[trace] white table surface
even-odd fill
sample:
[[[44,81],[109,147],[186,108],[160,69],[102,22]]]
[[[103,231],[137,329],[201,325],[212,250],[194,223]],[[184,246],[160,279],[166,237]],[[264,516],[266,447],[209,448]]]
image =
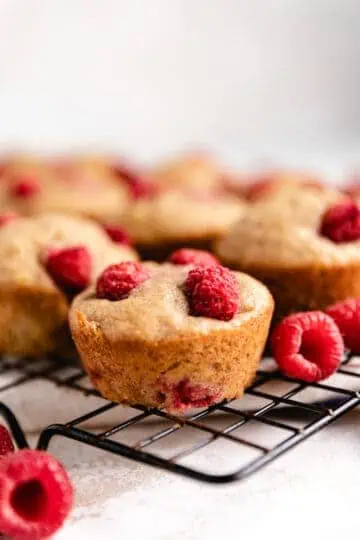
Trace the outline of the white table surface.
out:
[[[155,539],[244,538],[296,538],[308,535],[312,538],[336,538],[340,533],[344,536],[358,531],[358,521],[360,469],[359,410],[355,410],[244,482],[223,486],[205,485],[119,458],[99,454],[95,460],[93,452],[81,451],[66,455],[71,475],[77,490],[76,507],[69,522],[58,535],[57,539],[92,538],[131,539],[142,538]]]
[[[360,409],[355,409],[243,482],[218,486],[200,483],[116,456],[61,438],[54,438],[50,450],[67,466],[76,490],[76,503],[70,519],[56,537],[61,540],[108,538],[126,540],[141,538],[161,540],[233,538],[297,538],[306,535],[332,538],[358,531],[358,487],[360,480]],[[33,445],[37,439],[39,427],[55,422],[64,422],[104,404],[99,398],[84,397],[76,391],[55,387],[51,382],[31,382],[1,394],[1,398],[17,413]],[[233,470],[238,462],[238,447],[230,448],[224,444],[208,454],[206,467],[222,472]],[[128,413],[129,408],[117,408],[105,418],[107,426],[114,425]],[[145,436],[143,431],[137,431],[133,440],[138,440]],[[329,384],[339,384],[338,380],[329,379]],[[99,433],[105,426],[93,426]]]

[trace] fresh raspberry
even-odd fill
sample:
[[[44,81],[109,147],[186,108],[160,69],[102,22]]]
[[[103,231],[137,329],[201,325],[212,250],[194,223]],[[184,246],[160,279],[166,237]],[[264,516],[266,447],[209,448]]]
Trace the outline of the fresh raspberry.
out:
[[[97,280],[96,289],[96,294],[97,298],[104,298],[110,300],[120,300],[126,298],[133,289],[150,277],[150,273],[148,269],[138,262],[127,261],[111,265],[104,270]]]
[[[196,316],[202,316],[227,321],[231,320],[237,312],[239,305],[239,298],[238,283],[234,274],[228,269],[220,265],[203,267],[198,266],[191,270],[188,275],[185,284],[185,290],[188,300],[191,314]]]
[[[9,223],[13,221],[19,217],[16,213],[10,211],[8,212],[3,213],[5,214],[0,215],[0,227]]]
[[[0,460],[0,531],[8,537],[26,540],[35,540],[48,537],[60,528],[71,509],[73,502],[73,489],[69,478],[63,466],[50,454],[41,451],[25,449],[9,454]]]
[[[113,172],[116,177],[120,180],[126,183],[129,189],[132,196],[135,200],[143,198],[149,198],[153,196],[157,191],[156,186],[150,179],[146,178],[142,174],[127,166],[121,164],[117,164],[112,167]]]
[[[2,425],[0,425],[0,458],[10,453],[14,452],[15,448],[10,434],[6,427]]]
[[[324,313],[319,311],[292,314],[285,318],[275,329],[271,337],[271,342],[274,358],[285,375],[308,382],[315,382],[328,377],[337,370],[344,353],[344,343],[338,327],[330,317]]]
[[[218,265],[219,263],[218,259],[213,255],[207,251],[193,249],[183,248],[177,250],[172,253],[169,259],[170,262],[176,265],[186,265],[190,264],[198,266],[211,266]]]
[[[320,227],[320,235],[328,238],[336,243],[350,242],[360,239],[360,207],[353,201],[348,200],[337,204],[329,208],[324,215]]]
[[[128,234],[123,228],[113,225],[104,225],[104,229],[105,231],[113,242],[129,246],[132,245],[132,242],[129,235]]]
[[[75,247],[60,249],[50,249],[47,253],[46,268],[56,283],[60,286],[71,291],[80,291],[90,284],[92,262],[90,253],[86,247],[82,246]]]
[[[30,178],[23,178],[18,181],[10,186],[10,195],[16,198],[27,199],[31,198],[36,195],[40,192],[40,186],[38,182],[34,179]]]
[[[337,324],[344,339],[345,346],[352,352],[358,354],[360,353],[360,299],[351,298],[341,302],[339,302],[327,308],[326,313],[333,318],[336,324]]]

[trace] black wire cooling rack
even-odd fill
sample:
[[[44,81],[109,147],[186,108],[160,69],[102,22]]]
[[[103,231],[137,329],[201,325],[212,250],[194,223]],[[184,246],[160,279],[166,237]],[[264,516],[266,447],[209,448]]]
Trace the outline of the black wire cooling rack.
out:
[[[54,424],[47,427],[41,432],[37,445],[38,449],[47,449],[53,437],[63,437],[89,445],[117,455],[196,479],[212,483],[224,483],[243,479],[277,458],[355,407],[360,403],[360,358],[348,357],[336,374],[324,383],[307,384],[283,376],[275,370],[272,360],[264,361],[255,381],[242,399],[222,403],[181,416],[176,416],[161,410],[145,408],[141,406],[126,407],[104,400],[102,405],[64,424]],[[89,384],[86,375],[80,366],[48,359],[32,360],[17,360],[2,358],[0,362],[0,394],[38,378],[80,393],[84,400],[89,396],[100,396]],[[0,402],[0,413],[8,424],[19,448],[28,447],[27,441],[18,419],[4,402]],[[107,425],[101,419],[110,411],[120,416],[121,422],[110,425],[100,431],[87,428],[85,423],[95,419],[99,425]],[[2,381],[1,375],[6,375],[15,370],[18,375],[15,380]]]

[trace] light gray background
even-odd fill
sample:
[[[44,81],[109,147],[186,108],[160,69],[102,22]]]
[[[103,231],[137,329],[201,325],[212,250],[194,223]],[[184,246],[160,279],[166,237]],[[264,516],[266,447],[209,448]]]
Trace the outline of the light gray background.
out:
[[[211,148],[235,163],[249,163],[252,158],[282,158],[291,162],[339,162],[353,165],[357,159],[360,136],[360,111],[357,98],[360,86],[360,0],[33,0],[0,0],[0,144],[4,147],[23,147],[44,150],[59,150],[71,147],[118,151],[147,160],[161,156],[170,151],[194,145]]]

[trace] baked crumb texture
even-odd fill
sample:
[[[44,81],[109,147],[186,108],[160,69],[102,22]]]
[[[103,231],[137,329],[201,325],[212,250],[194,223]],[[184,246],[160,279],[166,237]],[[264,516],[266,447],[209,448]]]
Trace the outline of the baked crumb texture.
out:
[[[240,300],[240,309],[233,319],[227,322],[201,317],[191,316],[183,289],[183,284],[191,267],[182,267],[166,264],[159,266],[149,262],[152,274],[150,279],[143,283],[126,299],[114,302],[96,298],[93,289],[86,291],[76,298],[70,313],[70,325],[73,337],[85,368],[93,384],[103,396],[116,402],[158,407],[179,411],[189,408],[207,406],[222,400],[241,396],[253,379],[266,342],[273,309],[273,300],[267,289],[257,281],[243,274],[236,274],[239,282]]]
[[[73,349],[68,328],[68,312],[71,299],[50,277],[45,267],[45,261],[48,248],[61,248],[82,245],[87,247],[92,257],[92,281],[109,263],[138,258],[136,254],[130,247],[115,245],[98,225],[84,219],[56,214],[47,214],[32,218],[19,218],[0,229],[0,354],[10,354],[22,356],[35,356],[56,350],[63,354]]]
[[[268,203],[264,202],[247,209],[225,237],[215,244],[214,251],[224,264],[236,270],[248,273],[263,282],[271,290],[276,302],[275,321],[292,312],[325,308],[330,304],[347,298],[360,296],[360,241],[337,244],[319,234],[320,225],[323,214],[330,205],[342,199],[342,195],[333,191],[327,192],[323,190],[315,198],[316,191],[307,188],[304,193],[298,190],[296,196],[288,190],[272,198]]]

